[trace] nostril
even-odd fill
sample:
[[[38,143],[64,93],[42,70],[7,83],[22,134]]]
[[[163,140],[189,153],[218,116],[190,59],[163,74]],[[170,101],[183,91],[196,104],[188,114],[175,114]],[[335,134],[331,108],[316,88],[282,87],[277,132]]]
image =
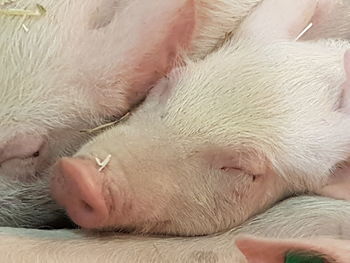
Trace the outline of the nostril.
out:
[[[34,158],[36,158],[40,156],[40,151],[36,151],[32,156]]]
[[[87,203],[88,202],[82,201],[80,202],[82,202],[82,206],[85,211],[86,209],[86,212],[91,213],[95,212],[94,211],[94,208]]]
[[[78,225],[85,228],[98,228],[104,226],[109,218],[109,208],[107,204],[105,193],[103,189],[103,177],[99,176],[99,173],[93,160],[74,158],[63,158],[54,166],[54,175],[51,186],[51,192],[53,197],[57,202],[57,203],[65,208],[70,218]]]

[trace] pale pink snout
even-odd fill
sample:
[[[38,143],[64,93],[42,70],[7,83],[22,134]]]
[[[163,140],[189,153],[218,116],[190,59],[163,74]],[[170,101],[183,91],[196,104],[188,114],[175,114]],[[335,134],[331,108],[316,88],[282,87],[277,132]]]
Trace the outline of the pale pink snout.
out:
[[[54,168],[54,177],[52,178],[51,189],[52,195],[59,205],[65,208],[70,218],[79,226],[90,229],[104,227],[109,218],[108,202],[106,199],[103,187],[103,175],[98,170],[94,161],[85,159],[73,158],[63,158],[57,162]]]

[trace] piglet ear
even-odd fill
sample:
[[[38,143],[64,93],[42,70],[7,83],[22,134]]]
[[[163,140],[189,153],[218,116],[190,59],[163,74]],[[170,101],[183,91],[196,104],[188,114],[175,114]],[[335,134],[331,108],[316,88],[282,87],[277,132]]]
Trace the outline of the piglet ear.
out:
[[[308,26],[312,22],[312,18],[315,14],[317,9],[318,0],[264,0],[250,16],[243,22],[238,36],[240,37],[256,39],[260,41],[266,41],[268,42],[280,39],[295,40]]]
[[[289,262],[302,263],[306,262],[313,263],[326,263],[335,262],[342,263],[349,262],[349,257],[350,241],[331,239],[313,238],[315,239],[293,239],[289,240],[279,239],[265,239],[246,236],[239,237],[236,241],[237,246],[245,256],[248,262],[249,263],[284,263]]]
[[[237,247],[239,248],[246,258],[249,263],[284,263],[285,255],[285,248],[280,246],[280,244],[274,242],[269,240],[265,240],[257,238],[251,237],[244,237],[236,239],[236,243]]]
[[[99,91],[94,91],[100,104],[104,104],[122,111],[143,98],[155,82],[168,73],[172,68],[183,51],[190,46],[195,25],[195,0],[136,0],[128,2],[128,6],[116,14],[112,21],[105,27],[90,32],[91,37],[88,41],[89,61],[80,64],[90,65],[90,74],[84,74],[95,80],[89,80],[90,86],[99,87]],[[101,94],[108,94],[102,98],[98,98]],[[112,96],[117,92],[119,96]]]
[[[148,1],[140,0],[140,16],[148,10],[149,12],[143,21],[139,21],[140,25],[136,25],[135,31],[139,38],[135,41],[134,46],[128,50],[126,60],[125,66],[134,65],[127,80],[130,86],[134,89],[136,94],[145,87],[150,86],[170,71],[179,58],[182,51],[188,49],[191,42],[195,24],[195,7],[194,0],[168,0]]]

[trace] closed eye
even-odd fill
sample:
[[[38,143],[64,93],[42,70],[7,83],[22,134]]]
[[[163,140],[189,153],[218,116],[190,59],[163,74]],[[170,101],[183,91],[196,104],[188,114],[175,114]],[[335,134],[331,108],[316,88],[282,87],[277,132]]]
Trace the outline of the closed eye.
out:
[[[0,164],[1,164],[10,160],[17,159],[22,159],[35,158],[39,157],[44,146],[46,142],[42,136],[31,135],[25,134],[17,134],[3,146],[0,150]]]
[[[239,167],[229,167],[225,166],[219,169],[222,171],[227,172],[233,172],[233,171],[246,174],[251,177],[253,182],[255,182],[258,178],[262,176],[263,175],[259,174],[247,173],[246,171]]]

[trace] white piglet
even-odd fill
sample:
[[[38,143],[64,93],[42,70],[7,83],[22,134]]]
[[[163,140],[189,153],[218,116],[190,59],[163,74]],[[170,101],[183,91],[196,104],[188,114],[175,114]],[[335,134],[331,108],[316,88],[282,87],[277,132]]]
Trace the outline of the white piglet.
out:
[[[38,18],[26,19],[3,15],[0,18],[2,22],[0,43],[2,72],[0,82],[2,89],[0,95],[1,106],[0,111],[1,134],[0,141],[0,173],[7,177],[26,178],[41,174],[59,155],[73,153],[88,138],[79,131],[93,127],[113,118],[120,117],[133,106],[143,99],[154,82],[168,72],[180,50],[188,49],[192,39],[190,51],[192,57],[203,57],[218,46],[229,32],[235,32],[242,20],[261,1],[257,0],[232,1],[222,0],[215,4],[211,1],[205,0],[152,1],[146,4],[138,0],[115,1],[111,0],[85,1],[82,5],[78,2],[44,0],[40,3],[47,9],[46,14]],[[337,1],[319,0],[331,4],[327,15],[333,18],[342,10],[348,10],[347,1]],[[310,32],[317,37],[328,35],[328,31],[323,29],[326,19],[319,21]],[[331,30],[335,36],[347,37],[346,22],[339,22]],[[27,1],[14,1],[12,8],[25,8]],[[154,17],[163,23],[154,23]],[[129,17],[134,17],[133,23],[129,22]],[[35,9],[35,5],[27,7]]]
[[[144,104],[126,121],[98,136],[80,150],[74,158],[64,158],[58,162],[52,184],[53,197],[64,207],[74,222],[83,227],[97,229],[119,228],[144,232],[189,235],[207,234],[221,231],[240,224],[252,215],[262,211],[280,199],[292,193],[310,191],[321,192],[336,165],[350,157],[350,117],[341,111],[341,99],[345,80],[344,53],[350,46],[347,41],[295,42],[300,32],[323,10],[317,1],[266,0],[242,25],[236,39],[224,45],[219,51],[196,63],[187,62],[187,66],[175,70],[152,90]]]
[[[288,251],[293,249],[319,253],[337,259],[330,262],[347,263],[349,260],[337,260],[349,256],[349,241],[339,241],[335,239],[350,239],[350,227],[348,219],[350,215],[350,203],[346,201],[335,200],[319,197],[297,197],[285,201],[246,222],[238,228],[212,236],[175,238],[161,236],[157,237],[137,236],[112,233],[106,233],[94,235],[83,230],[55,230],[47,231],[0,228],[0,258],[2,262],[35,262],[56,263],[65,262],[69,263],[84,262],[89,263],[108,262],[123,263],[150,262],[159,263],[170,262],[174,263],[193,262],[268,263],[284,263],[283,257]],[[236,234],[250,234],[256,237],[238,237],[237,244],[247,258],[242,255],[235,245]],[[331,238],[326,246],[317,246],[319,236]],[[278,238],[277,242],[266,243],[261,237],[270,238]],[[296,238],[314,238],[307,243]],[[294,238],[293,242],[282,240],[285,238]]]
[[[139,0],[103,0],[93,1],[43,0],[39,3],[46,9],[46,14],[38,17],[28,17],[0,15],[0,68],[0,177],[0,205],[7,208],[0,210],[0,225],[10,225],[35,226],[38,222],[37,217],[50,221],[50,213],[55,214],[58,209],[47,194],[47,189],[43,189],[49,168],[60,156],[73,154],[90,136],[79,131],[92,128],[112,119],[118,118],[145,97],[152,84],[167,72],[173,65],[180,50],[186,50],[188,55],[194,59],[202,58],[222,45],[229,36],[235,32],[242,21],[262,0],[214,0],[154,0],[146,2]],[[314,27],[304,36],[309,39],[329,36],[348,37],[349,17],[349,0],[335,1],[319,0],[327,5],[327,12],[322,12],[322,19],[314,20]],[[33,10],[34,14],[39,14],[36,6],[23,0],[10,2],[1,8],[15,8]],[[37,181],[40,176],[45,181]]]
[[[27,0],[5,2],[0,8],[5,9],[27,9],[27,13],[40,14],[39,10],[47,9],[41,16],[13,16],[0,13],[0,148],[0,204],[1,208],[0,225],[36,226],[46,220],[51,221],[50,213],[55,214],[58,210],[47,193],[49,185],[44,183],[48,174],[48,169],[60,156],[73,154],[90,136],[82,131],[120,117],[132,107],[141,101],[155,82],[170,70],[177,59],[180,51],[186,48],[191,42],[195,19],[194,0],[153,0],[147,3],[143,0],[123,1],[102,0],[92,1],[42,0],[39,6],[28,4]]]
[[[48,167],[57,156],[74,151],[87,138],[80,131],[102,123],[114,117],[119,118],[134,105],[143,99],[154,83],[170,69],[179,51],[189,45],[194,25],[193,1],[152,1],[146,4],[140,0],[129,1],[125,4],[105,0],[80,2],[44,0],[41,5],[47,6],[47,13],[43,17],[25,20],[21,23],[28,28],[29,32],[24,32],[20,27],[19,19],[1,16],[6,26],[1,28],[0,54],[1,76],[1,95],[0,174],[17,178],[34,176]],[[101,7],[103,3],[109,3],[109,12],[102,13]],[[15,1],[18,7],[25,6],[26,1]],[[157,17],[158,23],[153,22],[153,16]],[[130,23],[130,16],[135,20]]]

